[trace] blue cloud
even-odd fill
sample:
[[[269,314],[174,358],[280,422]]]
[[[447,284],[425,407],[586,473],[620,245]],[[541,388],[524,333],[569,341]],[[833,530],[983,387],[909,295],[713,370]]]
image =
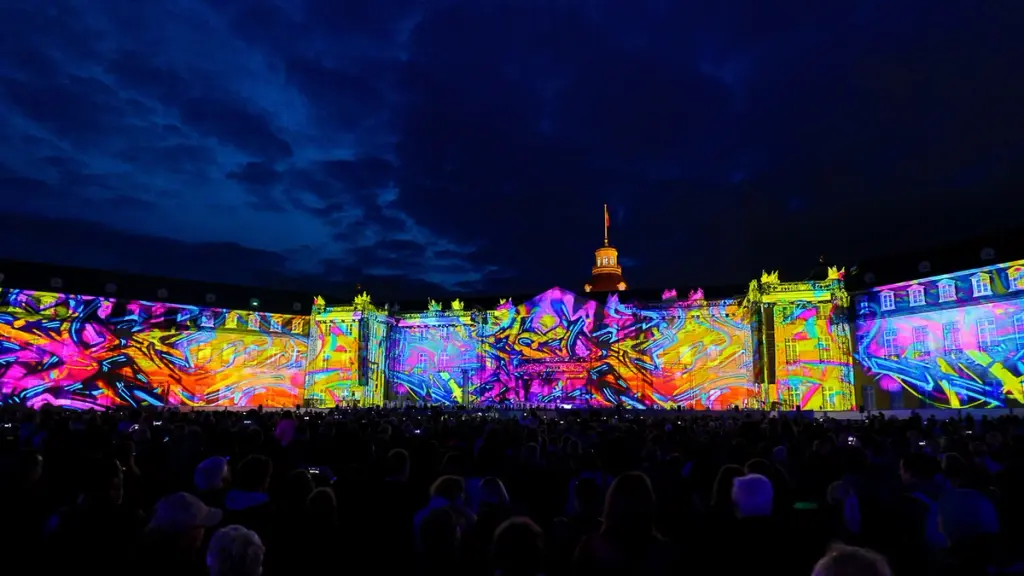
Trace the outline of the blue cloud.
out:
[[[44,0],[8,8],[0,25],[6,48],[0,59],[0,174],[6,221],[37,217],[60,229],[34,232],[34,243],[5,247],[6,255],[223,280],[271,283],[270,277],[302,283],[387,284],[405,292],[451,290],[518,292],[556,284],[582,286],[600,236],[600,204],[612,204],[614,236],[633,286],[740,282],[760,268],[812,265],[822,251],[845,261],[890,248],[895,237],[836,238],[834,220],[851,200],[887,207],[874,214],[906,240],[933,234],[928,219],[943,212],[920,204],[933,190],[951,190],[943,203],[957,202],[965,180],[994,202],[1011,197],[1020,182],[1024,87],[1008,81],[1024,48],[1010,27],[1024,9],[1010,2],[999,13],[924,3],[833,5],[795,11],[751,0],[676,2],[565,2],[272,0],[111,2],[85,7],[74,0]],[[984,204],[964,202],[958,213],[966,224],[988,213]],[[766,225],[787,242],[783,254],[757,230]],[[892,216],[910,211],[921,216],[920,224]]]

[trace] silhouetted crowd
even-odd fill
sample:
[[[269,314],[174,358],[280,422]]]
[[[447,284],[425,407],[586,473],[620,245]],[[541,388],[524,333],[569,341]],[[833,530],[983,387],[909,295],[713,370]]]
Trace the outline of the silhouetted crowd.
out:
[[[1024,573],[1024,546],[1019,546],[1024,508],[1024,421],[1012,415],[993,418],[832,420],[801,414],[599,411],[491,413],[423,408],[310,411],[31,411],[10,407],[0,410],[4,513],[2,541],[12,572],[243,576],[325,573],[537,576],[702,574],[957,575]]]

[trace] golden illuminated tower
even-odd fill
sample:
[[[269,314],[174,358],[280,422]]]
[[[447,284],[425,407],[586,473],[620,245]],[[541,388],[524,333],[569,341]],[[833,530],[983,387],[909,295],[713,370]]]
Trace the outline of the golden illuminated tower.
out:
[[[590,282],[584,286],[586,292],[601,292],[622,291],[627,289],[627,285],[622,274],[622,270],[618,260],[618,251],[608,243],[608,230],[610,222],[607,205],[604,205],[604,245],[595,251],[596,262],[592,269],[592,277]]]

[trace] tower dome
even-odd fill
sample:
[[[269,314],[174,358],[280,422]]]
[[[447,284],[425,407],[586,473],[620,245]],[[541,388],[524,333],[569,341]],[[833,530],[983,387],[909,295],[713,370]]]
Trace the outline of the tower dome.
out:
[[[604,205],[604,244],[595,251],[595,263],[592,269],[592,276],[590,282],[583,287],[588,292],[601,292],[622,291],[628,288],[622,273],[622,269],[619,263],[617,249],[609,244],[608,235],[608,230],[610,222],[607,205]]]

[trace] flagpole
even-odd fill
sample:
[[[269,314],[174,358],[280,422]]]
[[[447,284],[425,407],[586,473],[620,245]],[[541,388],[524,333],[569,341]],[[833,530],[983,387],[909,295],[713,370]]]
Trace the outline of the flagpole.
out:
[[[608,247],[608,237],[609,217],[607,208],[607,204],[604,204],[604,245]]]

